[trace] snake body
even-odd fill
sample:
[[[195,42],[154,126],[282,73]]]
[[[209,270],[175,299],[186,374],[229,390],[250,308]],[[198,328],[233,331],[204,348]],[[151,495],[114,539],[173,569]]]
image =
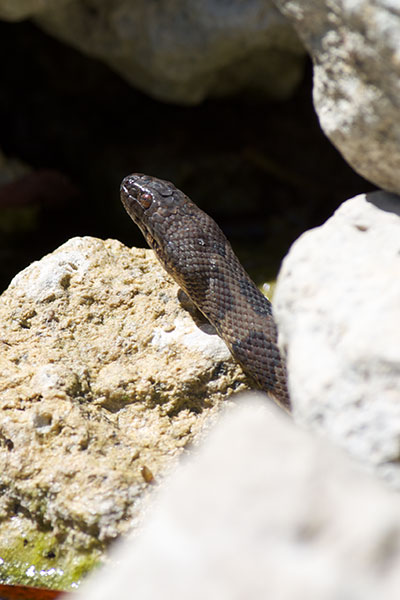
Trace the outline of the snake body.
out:
[[[259,290],[241,265],[229,242],[214,220],[198,207],[182,192],[169,182],[141,174],[133,174],[126,177],[121,184],[121,200],[128,214],[141,230],[146,240],[165,269],[215,328],[245,372],[252,377],[258,387],[270,394],[282,406],[288,410],[290,406],[285,366],[277,345],[277,328],[273,317],[271,304]]]

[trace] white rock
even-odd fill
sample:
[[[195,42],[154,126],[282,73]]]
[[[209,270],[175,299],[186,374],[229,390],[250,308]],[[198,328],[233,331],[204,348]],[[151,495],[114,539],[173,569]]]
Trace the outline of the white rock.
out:
[[[177,344],[181,344],[189,350],[194,350],[199,352],[213,360],[226,361],[230,360],[230,353],[227,346],[217,334],[215,330],[210,324],[206,323],[202,324],[201,328],[199,327],[188,330],[187,321],[179,317],[174,320],[174,328],[166,331],[165,329],[156,327],[154,333],[151,344],[160,350],[164,350]]]
[[[280,339],[287,349],[290,390],[296,419],[324,432],[360,458],[376,466],[395,485],[400,487],[400,471],[398,465],[400,450],[400,201],[398,196],[377,192],[358,196],[344,203],[324,225],[302,235],[292,247],[281,268],[274,300],[274,306],[279,325]]]
[[[323,130],[355,170],[384,189],[400,192],[400,129],[399,108],[400,86],[400,2],[391,0],[372,1],[364,0],[276,0],[276,4],[293,23],[312,57],[314,64],[314,102]]]
[[[138,536],[123,543],[111,557],[112,565],[95,574],[74,597],[78,600],[128,600],[132,598],[173,600],[228,600],[273,598],[279,600],[356,600],[397,599],[400,582],[400,508],[398,497],[356,469],[348,458],[294,426],[287,417],[261,399],[231,409],[208,438],[198,455],[193,456],[176,472],[160,495]]]
[[[63,296],[72,276],[81,280],[91,265],[90,259],[93,242],[92,237],[80,238],[76,237],[67,241],[63,246],[63,250],[47,257],[45,261],[36,261],[15,276],[11,282],[9,288],[16,295],[26,296],[31,300],[39,302],[47,302],[52,299]]]

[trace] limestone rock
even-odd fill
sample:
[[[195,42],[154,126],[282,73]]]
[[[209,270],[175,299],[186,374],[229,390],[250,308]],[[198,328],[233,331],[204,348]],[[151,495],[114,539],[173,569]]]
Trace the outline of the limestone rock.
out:
[[[220,338],[203,325],[198,326],[177,300],[177,286],[170,281],[150,250],[127,248],[115,240],[104,241],[88,237],[73,239],[17,275],[0,299],[0,516],[2,521],[16,514],[25,516],[75,547],[86,549],[97,544],[103,545],[133,525],[144,493],[152,480],[158,481],[186,445],[196,439],[208,419],[217,413],[222,403],[234,390],[246,388],[246,378]]]
[[[276,4],[293,23],[312,57],[314,64],[314,102],[323,130],[355,170],[369,180],[386,190],[400,192],[400,131],[399,108],[400,86],[400,3],[387,1],[375,2],[368,0],[324,0],[276,0]]]
[[[25,0],[0,0],[0,14],[4,18],[31,17],[49,33],[89,55],[104,61],[130,83],[154,97],[166,101],[194,105],[209,96],[218,96],[249,89],[262,92],[273,98],[288,98],[302,77],[305,51],[292,27],[270,1],[260,0],[223,2],[188,0],[161,0],[157,2],[121,0],[91,0],[90,4],[77,0],[65,1],[43,0],[29,3]]]
[[[142,598],[172,600],[215,598],[219,600],[278,598],[282,600],[330,600],[342,598],[349,600],[397,600],[400,586],[400,508],[398,496],[358,470],[349,459],[328,444],[295,427],[287,417],[261,399],[260,403],[254,402],[231,408],[205,442],[199,453],[179,468],[147,514],[143,529],[134,539],[128,540],[111,556],[112,566],[94,574],[76,595],[76,600],[97,600]]]
[[[279,276],[274,299],[274,306],[280,332],[280,339],[286,348],[288,356],[289,384],[295,417],[299,421],[327,434],[355,455],[372,465],[394,485],[400,488],[400,198],[383,192],[358,196],[344,203],[324,225],[303,234],[294,244],[284,262]]]

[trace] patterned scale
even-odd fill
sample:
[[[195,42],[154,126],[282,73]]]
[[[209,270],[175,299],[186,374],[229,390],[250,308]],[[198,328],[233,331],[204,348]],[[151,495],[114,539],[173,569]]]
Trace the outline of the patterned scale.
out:
[[[214,220],[198,207],[184,194],[169,182],[145,175],[135,174],[125,178],[121,185],[121,199],[129,215],[142,231],[147,241],[155,252],[162,265],[216,329],[227,344],[232,354],[248,375],[253,378],[258,387],[272,395],[279,404],[288,410],[290,406],[285,365],[277,345],[277,330],[273,317],[271,303],[262,294],[248,275],[235,255],[229,242]]]

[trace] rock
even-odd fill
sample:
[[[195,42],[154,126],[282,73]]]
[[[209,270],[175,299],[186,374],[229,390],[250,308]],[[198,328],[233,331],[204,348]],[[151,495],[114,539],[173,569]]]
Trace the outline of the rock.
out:
[[[136,87],[160,100],[185,104],[197,104],[207,97],[225,95],[245,90],[260,91],[270,97],[280,99],[289,97],[299,82],[303,73],[304,49],[292,27],[271,2],[256,0],[244,3],[240,0],[222,3],[213,1],[199,2],[195,0],[163,0],[158,2],[115,0],[106,3],[102,0],[92,0],[90,6],[77,0],[70,2],[39,1],[30,3],[4,0],[0,0],[0,15],[10,19],[30,16],[47,32],[87,54],[103,61]]]
[[[280,340],[286,348],[288,357],[289,383],[295,418],[300,422],[327,434],[330,438],[373,467],[396,487],[400,486],[400,198],[383,192],[358,196],[344,203],[324,225],[303,234],[294,244],[284,261],[278,280],[273,303],[280,331]]]
[[[73,239],[17,275],[0,299],[0,468],[1,478],[0,515],[0,553],[14,541],[1,535],[8,519],[20,518],[23,528],[26,520],[57,538],[57,558],[68,548],[84,554],[101,551],[112,539],[135,525],[146,494],[171,466],[184,447],[198,438],[201,431],[234,390],[246,389],[246,378],[220,338],[202,325],[198,326],[177,300],[177,286],[170,281],[150,250],[129,249],[114,240],[103,241],[88,237]]]
[[[111,565],[93,575],[74,597],[78,600],[157,598],[168,600],[217,598],[221,600],[236,598],[278,598],[282,600],[329,600],[341,598],[356,600],[397,599],[400,582],[400,509],[398,496],[382,487],[379,483],[358,470],[350,460],[328,444],[295,427],[288,418],[272,406],[268,408],[264,399],[245,403],[242,398],[241,405],[230,409],[206,440],[201,450],[178,469],[147,514],[143,529],[135,538],[126,541],[111,556]]]
[[[52,0],[0,0],[0,19],[16,21],[30,17],[49,7],[52,3]],[[54,0],[52,4],[57,3],[60,4],[66,1],[64,0]]]
[[[316,0],[276,0],[276,4],[292,22],[312,57],[314,64],[314,102],[323,130],[353,168],[366,178],[386,190],[400,192],[400,128],[398,99],[400,95],[400,4],[393,2],[371,2],[367,0],[331,0],[323,2]]]

